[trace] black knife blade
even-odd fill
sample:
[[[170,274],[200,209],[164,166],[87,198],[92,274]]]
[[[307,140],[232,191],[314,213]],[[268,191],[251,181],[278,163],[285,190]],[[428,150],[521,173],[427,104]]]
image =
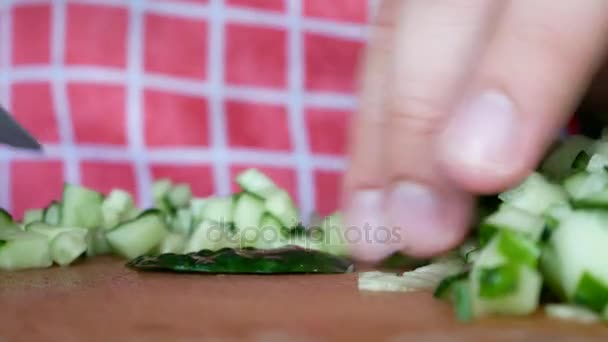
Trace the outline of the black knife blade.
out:
[[[14,119],[12,115],[0,106],[0,143],[8,145],[13,147],[40,151],[42,148],[41,144]]]

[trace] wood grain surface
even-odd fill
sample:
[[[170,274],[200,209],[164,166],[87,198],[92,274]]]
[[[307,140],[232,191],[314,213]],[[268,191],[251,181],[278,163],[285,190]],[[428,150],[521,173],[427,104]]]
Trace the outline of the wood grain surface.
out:
[[[325,340],[378,341],[608,341],[608,326],[578,324],[548,319],[539,315],[528,319],[496,318],[465,324],[455,321],[448,305],[435,299],[428,293],[363,293],[358,291],[356,274],[337,275],[283,276],[233,276],[177,275],[165,273],[139,273],[123,267],[124,261],[101,257],[82,262],[71,267],[8,273],[0,273],[0,341],[225,341],[242,340],[265,341],[321,341]]]

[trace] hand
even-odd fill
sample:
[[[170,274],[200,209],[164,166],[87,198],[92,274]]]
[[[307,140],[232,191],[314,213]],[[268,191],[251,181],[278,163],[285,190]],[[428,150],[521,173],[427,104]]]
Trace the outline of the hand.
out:
[[[344,208],[346,226],[358,228],[363,238],[350,234],[354,256],[364,260],[373,262],[399,250],[415,256],[430,256],[448,250],[463,240],[469,227],[474,195],[499,192],[518,183],[534,169],[549,145],[574,111],[601,65],[608,41],[608,0],[541,0],[519,1],[484,0],[387,0],[382,3],[377,20],[371,30],[370,45],[364,60],[359,111],[354,121],[350,147],[351,166],[345,178]]]

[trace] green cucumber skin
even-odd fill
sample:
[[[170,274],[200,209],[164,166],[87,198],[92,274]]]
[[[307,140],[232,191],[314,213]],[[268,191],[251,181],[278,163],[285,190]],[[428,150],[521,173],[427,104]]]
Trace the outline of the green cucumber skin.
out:
[[[14,225],[14,221],[11,214],[9,213],[5,210],[1,208],[0,209],[0,228],[6,227],[10,227]]]

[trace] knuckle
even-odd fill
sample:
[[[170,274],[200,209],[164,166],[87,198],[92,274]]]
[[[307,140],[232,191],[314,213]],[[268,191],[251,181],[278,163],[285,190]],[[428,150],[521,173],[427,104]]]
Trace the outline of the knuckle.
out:
[[[430,135],[436,133],[439,128],[440,122],[444,115],[445,111],[437,100],[426,97],[407,95],[395,97],[393,116],[393,127],[400,130],[406,130],[409,132],[421,135]]]
[[[524,30],[517,30],[516,38],[523,47],[525,49],[531,53],[536,54],[539,58],[551,63],[556,63],[560,65],[570,65],[574,63],[578,64],[577,58],[579,51],[573,43],[575,39],[568,37],[570,35],[565,27],[561,27],[556,23],[547,23],[538,23],[529,27]]]

